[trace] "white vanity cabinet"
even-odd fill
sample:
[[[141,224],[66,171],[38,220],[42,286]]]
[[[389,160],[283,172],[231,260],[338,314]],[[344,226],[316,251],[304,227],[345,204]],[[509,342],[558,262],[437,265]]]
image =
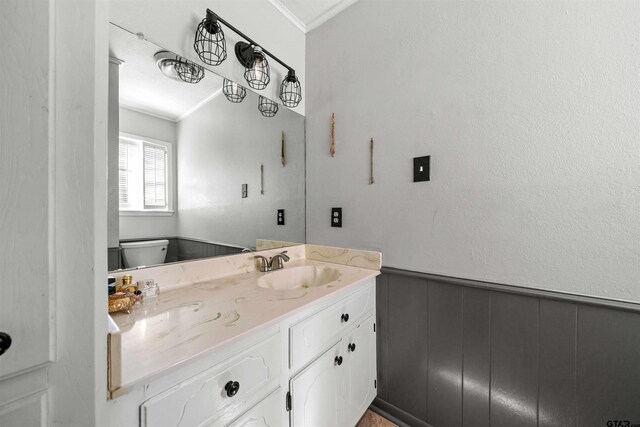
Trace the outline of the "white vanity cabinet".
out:
[[[279,335],[275,335],[259,344],[254,346],[200,374],[180,383],[168,390],[144,402],[141,407],[141,425],[147,427],[171,425],[172,426],[222,426],[227,425],[239,415],[256,404],[278,386],[281,360]]]
[[[307,360],[312,353],[310,349],[322,348],[322,342],[326,343],[327,337],[333,337],[333,341],[329,341],[329,345],[334,344],[327,350],[313,355],[312,362],[290,380],[290,390],[289,401],[291,426],[297,427],[308,426],[354,426],[376,396],[376,350],[375,327],[375,288],[372,282],[371,285],[349,297],[299,323],[291,328],[291,365],[298,366],[300,360]]]
[[[189,362],[141,383],[111,400],[110,425],[151,427],[184,426],[284,427],[289,426],[354,427],[376,396],[375,282],[375,278],[367,280],[282,317],[265,328],[259,328],[242,338],[200,357],[184,356]]]

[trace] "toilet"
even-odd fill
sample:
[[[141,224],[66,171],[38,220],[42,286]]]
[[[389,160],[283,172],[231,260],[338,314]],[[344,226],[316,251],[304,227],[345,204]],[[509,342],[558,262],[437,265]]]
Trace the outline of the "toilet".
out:
[[[153,240],[149,241],[143,241],[123,243],[120,244],[123,254],[124,267],[129,268],[162,264],[165,262],[166,255],[169,242],[168,240]]]

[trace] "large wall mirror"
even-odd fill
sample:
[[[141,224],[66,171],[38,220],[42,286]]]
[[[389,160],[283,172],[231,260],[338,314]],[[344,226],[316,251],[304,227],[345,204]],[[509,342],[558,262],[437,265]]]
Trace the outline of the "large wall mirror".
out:
[[[305,238],[305,117],[279,104],[277,113],[270,118],[268,110],[261,112],[258,105],[271,102],[246,88],[246,94],[241,102],[223,92],[224,79],[207,68],[194,68],[181,75],[176,74],[180,66],[191,66],[180,62],[181,57],[146,40],[140,35],[112,24],[110,28],[109,183],[108,241],[110,270],[239,253],[244,250],[255,250],[258,239],[273,241],[303,243]],[[152,250],[158,251],[162,261],[147,261]]]

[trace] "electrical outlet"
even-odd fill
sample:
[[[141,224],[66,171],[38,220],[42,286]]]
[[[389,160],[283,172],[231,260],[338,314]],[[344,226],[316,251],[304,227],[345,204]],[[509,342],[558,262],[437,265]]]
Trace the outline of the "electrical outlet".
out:
[[[331,226],[334,227],[342,227],[342,208],[332,208],[331,215]]]
[[[430,156],[425,156],[421,157],[417,157],[413,159],[414,168],[413,169],[413,182],[430,181]]]
[[[247,198],[248,192],[248,185],[246,184],[242,184],[242,198]]]
[[[285,225],[285,210],[283,209],[278,209],[277,212],[277,225]]]

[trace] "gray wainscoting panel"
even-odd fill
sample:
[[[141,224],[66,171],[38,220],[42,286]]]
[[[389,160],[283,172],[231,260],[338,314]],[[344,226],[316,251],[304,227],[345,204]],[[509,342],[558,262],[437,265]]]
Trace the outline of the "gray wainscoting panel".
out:
[[[457,427],[462,425],[462,414],[460,410],[462,403],[462,367],[463,343],[462,288],[438,283],[428,282],[427,333],[427,347],[428,351],[427,402],[428,423],[435,426],[446,426]]]
[[[640,316],[636,313],[621,311],[614,311],[602,308],[580,306],[578,310],[577,359],[577,378],[578,426],[606,426],[608,420],[626,420],[633,424],[640,424]]]
[[[426,422],[427,384],[425,380],[427,373],[427,288],[421,279],[406,278],[393,275],[389,277],[389,309],[388,330],[389,344],[388,373],[389,403]]]
[[[469,288],[463,288],[463,382],[462,418],[464,427],[490,427],[490,381],[491,349],[490,345],[491,339],[491,291]]]
[[[168,243],[167,253],[165,261],[166,263],[177,262],[178,260],[178,239],[174,237],[166,239],[170,242]]]
[[[178,260],[181,261],[187,260],[198,259],[206,257],[206,246],[204,243],[187,239],[180,238],[178,241]]]
[[[539,385],[539,394],[538,425],[547,427],[558,426],[576,426],[575,376],[576,368],[576,327],[577,305],[568,303],[555,301],[540,300]]]
[[[466,427],[489,426],[604,426],[611,420],[629,421],[628,425],[640,424],[640,305],[508,286],[385,268],[378,280],[378,363],[379,393],[374,405],[409,425],[444,427],[461,425]]]
[[[377,396],[382,399],[388,400],[388,345],[389,341],[388,328],[388,312],[389,296],[388,275],[382,274],[376,278],[376,304],[377,308],[376,317],[377,358]]]
[[[538,300],[534,298],[509,294],[493,293],[492,298],[491,346],[491,425],[501,427],[524,426],[537,426],[538,391]]]
[[[122,268],[121,255],[121,251],[120,247],[115,247],[111,248],[108,248],[108,271],[113,271]]]

